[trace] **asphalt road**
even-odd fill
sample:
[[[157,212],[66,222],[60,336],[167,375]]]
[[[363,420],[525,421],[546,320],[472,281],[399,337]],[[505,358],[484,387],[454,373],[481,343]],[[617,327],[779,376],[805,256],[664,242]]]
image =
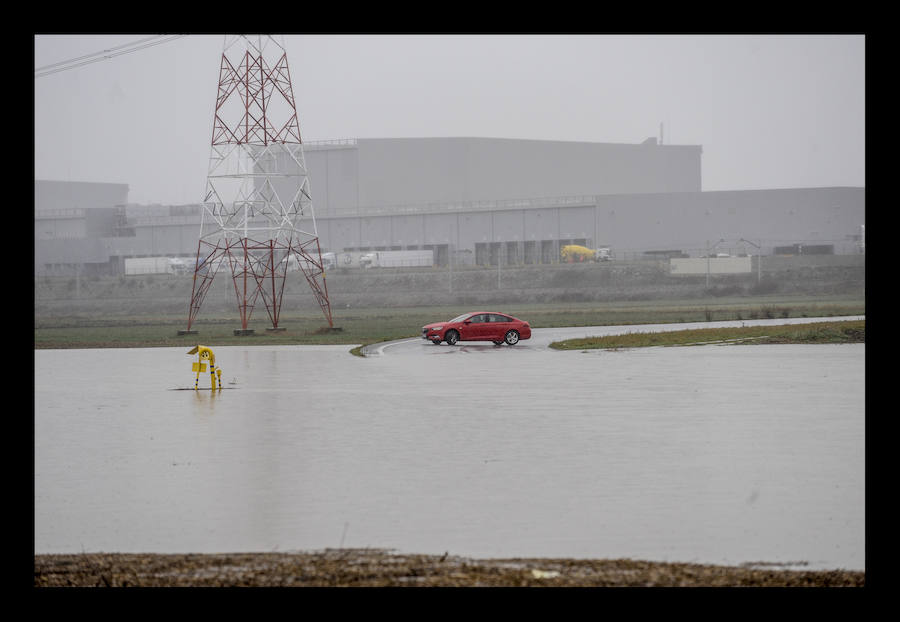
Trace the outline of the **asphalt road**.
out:
[[[445,341],[438,346],[419,337],[374,344],[363,349],[364,356],[432,355],[446,354],[448,349],[466,352],[512,347],[530,351],[539,351],[548,350],[551,343],[563,340],[596,336],[602,336],[641,332],[654,332],[673,331],[702,328],[777,325],[811,323],[824,321],[861,320],[865,316],[844,316],[820,318],[792,318],[660,324],[542,328],[533,329],[531,339],[521,341],[514,346],[496,346],[490,342],[461,342],[455,346],[449,346]]]

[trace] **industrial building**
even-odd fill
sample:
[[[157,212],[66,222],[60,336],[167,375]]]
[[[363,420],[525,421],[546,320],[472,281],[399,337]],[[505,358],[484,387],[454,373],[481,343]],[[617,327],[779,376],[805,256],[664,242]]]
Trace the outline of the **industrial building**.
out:
[[[321,251],[434,249],[436,263],[511,264],[553,263],[559,260],[559,248],[568,243],[610,247],[616,260],[671,253],[697,257],[712,250],[772,254],[787,249],[808,249],[837,254],[862,253],[865,206],[865,187],[835,187],[703,192],[700,146],[662,145],[654,137],[637,144],[617,144],[483,138],[390,138],[328,141],[304,145]],[[75,269],[91,274],[122,274],[125,257],[196,256],[202,205],[129,205],[126,185],[35,180],[35,274],[65,273]]]

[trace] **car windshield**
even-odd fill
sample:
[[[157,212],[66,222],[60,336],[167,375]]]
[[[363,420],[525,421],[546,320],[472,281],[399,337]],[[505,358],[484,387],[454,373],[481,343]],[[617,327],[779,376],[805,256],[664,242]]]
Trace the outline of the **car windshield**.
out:
[[[450,323],[455,322],[461,322],[468,318],[471,314],[472,313],[466,313],[449,320]]]

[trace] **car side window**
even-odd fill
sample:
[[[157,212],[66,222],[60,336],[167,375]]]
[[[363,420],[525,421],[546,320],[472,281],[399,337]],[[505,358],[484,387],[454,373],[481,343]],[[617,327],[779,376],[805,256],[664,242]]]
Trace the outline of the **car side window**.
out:
[[[511,322],[512,320],[508,317],[498,314],[494,314],[492,320],[494,322]]]
[[[478,314],[473,316],[468,320],[473,324],[478,323],[483,323],[484,321],[484,315],[482,314]]]

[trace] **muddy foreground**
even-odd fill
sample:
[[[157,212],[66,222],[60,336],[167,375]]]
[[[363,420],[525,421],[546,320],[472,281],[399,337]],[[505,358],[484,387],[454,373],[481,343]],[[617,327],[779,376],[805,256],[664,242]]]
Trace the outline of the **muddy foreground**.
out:
[[[787,570],[762,563],[751,566],[734,567],[624,560],[522,559],[473,559],[447,555],[407,555],[379,549],[327,549],[323,551],[288,553],[175,554],[73,554],[34,555],[34,587],[656,587],[861,587],[865,585],[865,572],[840,570],[826,571]]]

